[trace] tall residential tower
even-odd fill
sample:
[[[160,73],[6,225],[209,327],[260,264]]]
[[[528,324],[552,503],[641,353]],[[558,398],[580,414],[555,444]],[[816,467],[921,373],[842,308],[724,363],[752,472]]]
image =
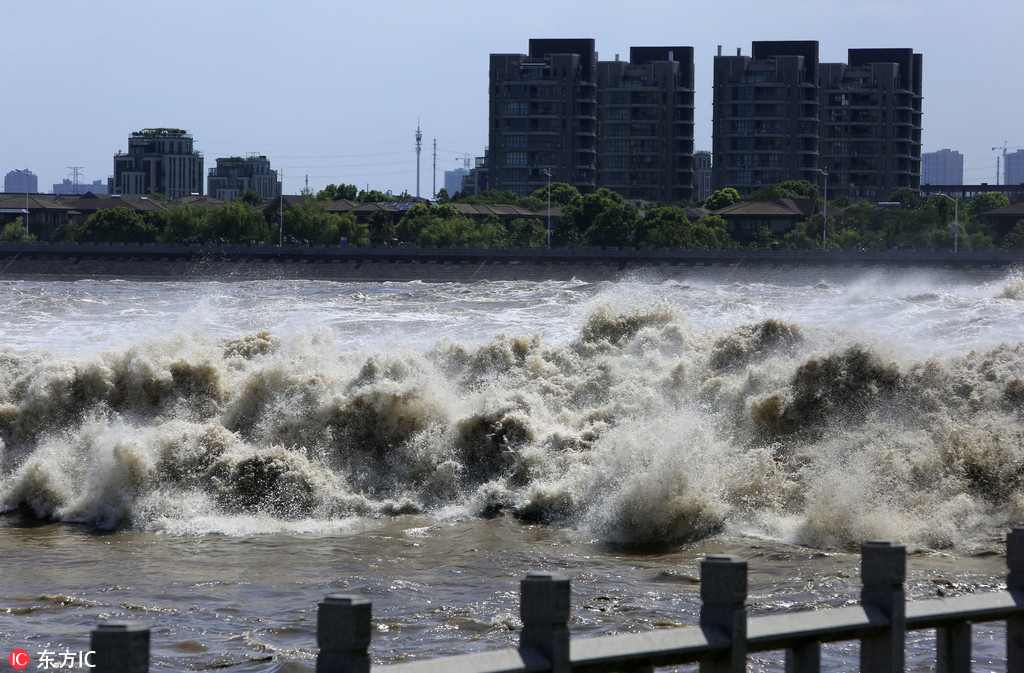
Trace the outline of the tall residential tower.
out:
[[[806,180],[821,184],[827,171],[829,195],[883,201],[896,189],[920,189],[921,169],[922,56],[909,49],[848,49],[848,63],[820,63],[817,41],[753,42],[751,56],[716,56],[714,68],[713,181],[715,188],[735,187],[742,195],[785,180]]]
[[[693,175],[693,47],[632,47],[629,61],[599,62],[593,39],[531,39],[528,54],[491,54],[490,59],[490,113],[487,187],[527,195],[553,181],[571,183],[584,195],[605,186],[630,199],[674,201],[691,198]]]

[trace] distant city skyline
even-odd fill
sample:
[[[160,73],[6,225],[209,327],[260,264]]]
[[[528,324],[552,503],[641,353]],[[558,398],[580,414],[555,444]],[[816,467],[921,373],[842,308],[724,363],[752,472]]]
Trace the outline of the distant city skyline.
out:
[[[969,9],[948,0],[908,0],[902,3],[811,1],[764,3],[742,0],[715,5],[639,0],[627,6],[600,0],[552,3],[524,0],[495,19],[493,7],[461,0],[429,6],[404,0],[352,6],[313,0],[282,7],[262,0],[209,3],[187,0],[168,6],[112,0],[100,4],[68,3],[57,13],[40,3],[17,3],[5,9],[5,36],[0,53],[8,101],[0,134],[0,174],[28,167],[45,187],[70,179],[75,166],[84,184],[113,175],[113,155],[126,149],[126,134],[143,127],[172,126],[187,130],[211,167],[216,158],[261,153],[284,175],[286,193],[297,193],[307,184],[314,191],[332,182],[413,194],[416,187],[415,128],[423,130],[422,191],[443,183],[443,174],[484,153],[488,135],[488,58],[490,53],[515,53],[532,37],[595,38],[603,60],[627,53],[630,45],[693,45],[695,52],[695,150],[711,150],[712,63],[719,44],[727,54],[758,40],[819,40],[822,62],[844,62],[848,48],[908,47],[924,56],[923,151],[951,148],[964,154],[964,182],[995,184],[1004,146],[1009,154],[1024,147],[1024,127],[1018,115],[1024,93],[1007,79],[1018,58],[1016,32],[1024,22],[1024,7],[1014,3],[980,0]],[[61,76],[72,65],[88,64],[99,76]],[[246,58],[228,58],[244,43]],[[437,180],[432,174],[436,139]]]

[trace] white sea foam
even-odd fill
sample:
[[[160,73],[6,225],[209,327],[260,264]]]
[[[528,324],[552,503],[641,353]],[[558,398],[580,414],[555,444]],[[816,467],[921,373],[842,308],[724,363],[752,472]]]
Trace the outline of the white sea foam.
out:
[[[892,537],[927,546],[955,545],[1022,515],[1024,368],[1015,275],[996,283],[950,283],[943,276],[916,276],[816,283],[644,279],[588,286],[579,283],[351,286],[327,284],[155,284],[148,287],[87,283],[90,305],[107,308],[84,316],[51,287],[36,287],[37,316],[4,323],[8,343],[21,333],[21,346],[0,352],[0,509],[27,508],[39,517],[182,534],[339,530],[366,518],[419,512],[441,518],[501,514],[577,528],[618,545],[663,545],[737,529],[823,547],[845,547],[867,538]],[[181,320],[170,311],[137,312],[134,303],[180,306],[187,290],[200,298]],[[75,346],[80,333],[101,334],[102,349]]]

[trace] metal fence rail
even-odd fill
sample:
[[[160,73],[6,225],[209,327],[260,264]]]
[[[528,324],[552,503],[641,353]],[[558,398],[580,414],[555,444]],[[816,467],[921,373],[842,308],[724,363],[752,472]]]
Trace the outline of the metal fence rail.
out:
[[[817,673],[821,668],[821,643],[860,640],[860,671],[872,673],[896,673],[904,669],[906,632],[936,628],[936,669],[941,673],[968,673],[971,669],[971,623],[1006,621],[1006,671],[1024,671],[1024,527],[1007,536],[1008,587],[1006,591],[907,603],[904,591],[906,548],[886,542],[869,542],[862,547],[860,605],[818,611],[755,617],[747,616],[747,562],[727,556],[708,556],[701,563],[701,605],[699,625],[644,633],[569,640],[570,586],[568,578],[534,573],[521,580],[521,630],[519,647],[383,666],[372,666],[368,650],[372,632],[370,600],[333,593],[318,604],[316,673],[460,673],[647,673],[658,667],[698,663],[701,673],[739,673],[747,670],[748,653],[784,650],[786,673]],[[149,629],[136,623],[106,623],[91,632],[96,673],[143,673],[149,669]]]

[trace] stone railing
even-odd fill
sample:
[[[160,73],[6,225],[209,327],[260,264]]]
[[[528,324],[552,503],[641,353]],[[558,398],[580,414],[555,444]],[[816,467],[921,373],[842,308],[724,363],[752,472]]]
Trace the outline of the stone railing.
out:
[[[429,673],[650,673],[654,668],[698,663],[702,673],[739,673],[747,670],[747,654],[782,650],[787,673],[815,673],[821,670],[821,643],[860,641],[860,671],[872,673],[894,673],[904,670],[906,633],[910,631],[936,629],[936,671],[964,673],[971,671],[971,623],[998,621],[1006,622],[1006,671],[1024,671],[1024,530],[1011,531],[1007,539],[1008,588],[1004,591],[906,603],[904,585],[906,565],[905,547],[885,542],[869,542],[863,546],[861,561],[862,588],[859,605],[808,612],[747,617],[747,562],[727,556],[708,556],[701,563],[701,606],[698,626],[570,640],[570,582],[566,578],[541,574],[529,575],[521,581],[521,629],[519,647],[373,667],[368,650],[372,633],[371,601],[355,596],[330,594],[318,605],[316,673]],[[95,672],[140,673],[148,670],[150,631],[143,624],[106,622],[91,633]]]

